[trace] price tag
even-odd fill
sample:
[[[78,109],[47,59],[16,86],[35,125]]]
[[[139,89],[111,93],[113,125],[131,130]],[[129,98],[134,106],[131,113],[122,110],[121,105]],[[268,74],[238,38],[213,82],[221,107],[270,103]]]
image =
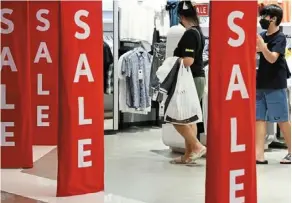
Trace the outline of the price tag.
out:
[[[164,107],[165,109],[164,103],[160,103],[159,110],[159,116],[162,117],[164,116]]]
[[[156,101],[158,96],[158,91],[157,91],[153,89],[152,92],[153,92],[152,99],[154,101]]]
[[[138,76],[139,80],[143,80],[144,79],[143,72],[142,70],[138,70]]]

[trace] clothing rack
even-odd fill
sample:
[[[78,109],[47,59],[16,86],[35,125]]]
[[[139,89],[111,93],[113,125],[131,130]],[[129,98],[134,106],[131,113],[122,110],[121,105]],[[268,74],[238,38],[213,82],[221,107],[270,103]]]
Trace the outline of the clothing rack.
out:
[[[142,44],[141,40],[133,39],[124,39],[120,40],[120,47],[124,46],[131,47],[135,48],[140,46],[143,47],[143,42]]]
[[[150,116],[152,115],[151,113],[144,119],[142,115],[141,117],[141,121],[138,114],[133,116],[133,120],[128,120],[127,115],[123,115],[126,113],[121,112],[119,107],[118,109],[119,109],[118,113],[119,117],[119,129],[124,129],[131,126],[148,126],[151,125],[151,126],[156,125],[157,121],[151,119]],[[126,49],[128,48],[132,48],[141,47],[148,51],[150,51],[151,47],[147,47],[151,44],[144,43],[144,41],[133,39],[129,39],[121,38],[120,31],[121,33],[120,27],[119,30],[119,35],[118,33],[119,39],[119,43],[118,48],[119,56],[128,51],[130,51]],[[158,18],[162,17],[164,12],[167,12],[164,7],[165,6],[161,6],[163,7],[160,12],[157,12],[153,20],[154,20],[154,26],[157,28],[159,26],[159,22],[157,22]],[[130,125],[130,126],[127,126],[127,125],[129,121]],[[126,44],[127,48],[123,48]],[[119,16],[119,20],[120,22],[120,18]],[[165,21],[160,21],[163,22]]]
[[[119,45],[119,57],[125,53],[129,51],[138,47],[141,47],[146,50],[144,44],[143,46],[143,42],[141,40],[126,38],[122,39],[121,38]],[[121,129],[122,130],[132,126],[132,125],[127,125],[128,123],[124,121],[125,115],[125,113],[121,111],[119,111],[119,129]],[[138,113],[137,115],[139,115]],[[134,125],[136,124],[132,124]]]

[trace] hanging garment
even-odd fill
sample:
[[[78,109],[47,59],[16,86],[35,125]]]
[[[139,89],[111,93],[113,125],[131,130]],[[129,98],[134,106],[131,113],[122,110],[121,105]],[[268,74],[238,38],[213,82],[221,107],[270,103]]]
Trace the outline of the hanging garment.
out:
[[[105,32],[103,36],[103,41],[109,46],[112,53],[113,55],[113,32]]]
[[[150,87],[156,87],[158,85],[158,81],[156,75],[156,73],[158,69],[163,63],[163,62],[165,59],[166,44],[164,43],[155,43],[153,47],[153,60],[151,68],[150,81]]]
[[[170,21],[169,12],[164,9],[163,10],[158,13],[157,13],[155,21],[156,28],[160,33],[161,36],[166,36],[166,35],[168,31],[171,26],[170,25]]]
[[[155,43],[159,42],[160,38],[160,35],[159,31],[155,28],[154,27],[153,36],[152,47]]]
[[[136,0],[129,0],[125,1],[120,1],[119,4],[120,10],[119,14],[120,18],[119,26],[120,30],[119,35],[120,39],[137,39],[143,41],[145,41],[151,44],[152,42],[152,37],[153,37],[151,32],[154,28],[154,19],[155,13],[154,9],[150,9],[147,7],[143,6],[143,4],[139,4]]]
[[[126,103],[124,104],[128,107],[123,109],[134,109],[137,111],[145,111],[149,112],[151,109],[148,111],[149,107],[151,107],[151,100],[149,94],[150,73],[152,60],[153,57],[149,54],[141,46],[130,51],[123,55],[119,60],[120,65],[119,66],[120,82],[123,84],[118,86],[125,88],[120,91],[120,100],[122,96],[123,100],[119,102]],[[131,42],[127,42],[128,45]]]
[[[170,23],[170,25],[171,27],[179,24],[179,19],[177,14],[177,10],[179,2],[178,0],[169,0],[167,1],[166,10],[169,11]]]
[[[150,98],[149,93],[150,73],[152,60],[153,57],[149,54],[142,48],[137,48],[124,60],[124,64],[122,67],[122,74],[126,76],[127,90],[128,88],[127,95],[127,101],[126,99],[127,104],[130,108],[143,109],[147,108],[147,107],[151,106]]]
[[[125,59],[134,51],[129,51],[120,56],[117,67],[118,74],[119,80],[119,110],[124,113],[128,113],[141,114],[147,115],[151,110],[151,107],[145,108],[147,109],[137,109],[128,107],[126,103],[127,91],[126,78],[124,74],[122,72],[122,66],[125,65]]]
[[[203,52],[203,64],[205,68],[209,63],[209,40],[206,36],[205,43],[205,44]]]
[[[105,42],[103,42],[103,54],[104,74],[104,92],[105,94],[109,94],[113,93],[113,62],[114,62],[112,53],[109,45]]]

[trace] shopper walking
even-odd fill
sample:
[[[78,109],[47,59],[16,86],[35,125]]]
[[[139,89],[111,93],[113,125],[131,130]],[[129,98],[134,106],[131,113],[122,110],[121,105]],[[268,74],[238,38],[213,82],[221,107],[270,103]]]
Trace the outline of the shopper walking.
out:
[[[291,125],[289,121],[287,90],[287,78],[290,72],[289,72],[285,58],[286,39],[284,34],[280,30],[279,26],[283,17],[283,10],[277,5],[267,5],[260,12],[261,19],[260,24],[263,29],[266,30],[257,37],[257,52],[260,52],[260,58],[259,67],[257,75],[256,104],[256,156],[257,164],[268,164],[268,161],[264,157],[264,148],[266,132],[266,122],[277,122],[283,134],[288,147],[288,153],[281,162],[283,164],[291,164]]]
[[[174,56],[181,58],[183,63],[185,67],[190,67],[193,75],[196,86],[199,99],[201,102],[205,86],[205,75],[203,63],[203,56],[204,42],[205,40],[199,25],[199,19],[196,10],[190,1],[180,1],[178,5],[178,15],[180,24],[186,28],[186,30],[178,43],[177,47],[174,51]],[[178,158],[171,161],[171,163],[178,164],[191,164],[201,157],[206,154],[206,148],[201,144],[197,138],[197,128],[196,124],[191,124],[189,125],[174,125],[175,129],[180,133],[185,140],[185,152],[184,156]]]

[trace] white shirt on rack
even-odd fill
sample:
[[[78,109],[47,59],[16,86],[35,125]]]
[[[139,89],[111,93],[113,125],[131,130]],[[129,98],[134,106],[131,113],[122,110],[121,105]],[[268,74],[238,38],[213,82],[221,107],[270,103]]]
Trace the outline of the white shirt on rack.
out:
[[[147,8],[149,10],[154,10],[154,11],[156,15],[155,22],[156,28],[159,32],[161,37],[162,36],[166,36],[168,31],[170,27],[170,23],[169,12],[165,10],[166,2],[165,0],[144,0],[143,2],[143,6]],[[154,24],[154,20],[153,18],[153,22]]]
[[[144,111],[137,110],[133,108],[129,108],[126,103],[126,81],[125,77],[122,73],[122,67],[124,58],[128,56],[133,52],[129,51],[121,56],[120,57],[118,62],[117,69],[119,76],[119,110],[124,113],[128,113],[141,114],[147,115],[150,111],[151,113],[151,107],[146,108]]]
[[[148,42],[148,43],[152,43],[154,26],[154,21],[155,13],[154,9],[152,9],[148,7],[138,3],[137,0],[123,0],[125,1],[120,1],[119,5],[120,9],[120,39],[135,39]]]

